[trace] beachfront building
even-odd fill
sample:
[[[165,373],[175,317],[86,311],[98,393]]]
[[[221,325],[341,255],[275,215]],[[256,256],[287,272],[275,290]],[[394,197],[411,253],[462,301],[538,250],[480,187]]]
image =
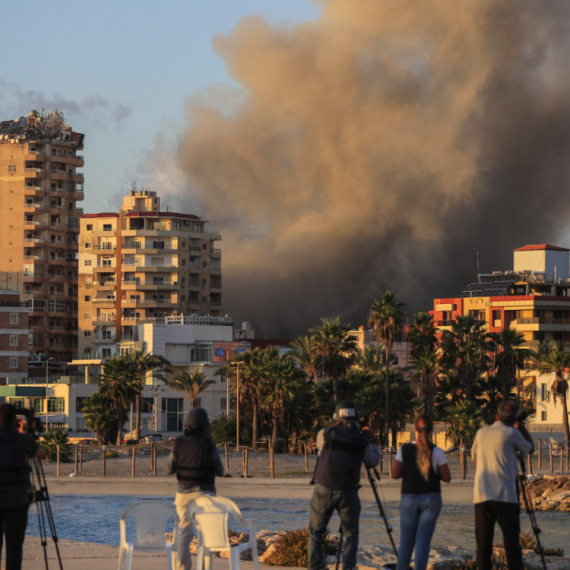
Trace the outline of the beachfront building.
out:
[[[41,113],[30,111],[29,116],[0,122],[0,238],[5,252],[0,258],[0,272],[15,275],[15,279],[29,308],[29,352],[44,354],[56,361],[67,362],[76,351],[77,331],[77,239],[79,231],[79,217],[84,213],[76,204],[83,199],[83,174],[76,170],[84,165],[83,157],[77,154],[83,147],[84,135],[74,131],[66,123],[62,112]]]
[[[28,376],[28,344],[29,340],[28,307],[20,301],[20,291],[7,288],[16,284],[15,280],[0,282],[0,290],[0,382],[12,377]]]
[[[459,316],[472,315],[475,319],[484,323],[488,332],[499,332],[504,328],[513,329],[524,336],[527,346],[535,349],[539,341],[570,342],[570,302],[569,249],[546,244],[525,246],[514,250],[514,269],[481,275],[476,283],[471,283],[455,298],[435,299],[431,314],[439,331],[450,330],[452,322]],[[549,389],[553,380],[550,375],[539,375],[533,370],[525,369],[519,373],[535,386],[537,411],[535,423],[558,426],[562,424],[561,404],[554,405],[553,398],[549,397]]]
[[[215,242],[221,239],[219,233],[206,231],[206,221],[194,215],[161,210],[160,196],[150,190],[131,190],[118,213],[86,214],[81,220],[79,259],[79,353],[99,354],[104,358],[113,355],[113,346],[122,341],[133,340],[135,328],[142,323],[160,323],[169,315],[201,315],[220,316],[222,300],[221,273],[221,250],[215,247]]]

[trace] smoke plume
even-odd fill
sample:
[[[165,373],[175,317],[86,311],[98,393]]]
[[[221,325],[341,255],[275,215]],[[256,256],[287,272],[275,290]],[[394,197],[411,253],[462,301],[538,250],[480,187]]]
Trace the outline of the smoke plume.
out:
[[[213,86],[208,93],[188,100],[187,127],[178,150],[178,164],[186,178],[185,195],[178,194],[179,203],[199,204],[202,212],[223,235],[224,310],[237,319],[250,320],[265,336],[290,336],[303,332],[323,317],[339,315],[355,326],[365,323],[368,307],[382,289],[394,289],[411,313],[432,308],[432,299],[455,295],[476,276],[478,251],[481,272],[512,268],[512,249],[528,243],[556,243],[564,234],[570,203],[566,194],[570,172],[570,78],[568,71],[570,4],[564,0],[550,2],[485,0],[424,0],[324,0],[320,19],[291,26],[271,25],[257,16],[242,20],[228,36],[215,36],[213,45],[240,89]]]

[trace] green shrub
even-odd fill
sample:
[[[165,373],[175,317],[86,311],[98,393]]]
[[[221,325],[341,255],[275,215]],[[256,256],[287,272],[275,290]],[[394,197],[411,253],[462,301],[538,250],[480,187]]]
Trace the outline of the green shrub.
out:
[[[308,564],[308,546],[309,528],[298,530],[288,531],[283,535],[279,537],[275,543],[276,547],[276,551],[264,561],[268,565],[290,567],[306,568]],[[324,545],[324,550],[325,556],[331,555],[335,555],[337,551],[337,539],[327,536]]]
[[[110,450],[112,451],[106,451],[105,454],[105,458],[108,459],[116,458],[120,456],[116,451]]]
[[[45,451],[48,461],[57,461],[57,448],[59,445],[60,451],[60,462],[68,462],[71,451],[71,447],[68,439],[68,435],[66,431],[57,429],[44,434],[41,444]]]
[[[211,422],[209,429],[209,434],[217,445],[226,442],[236,442],[236,418],[235,414],[231,414],[228,416],[224,415],[217,419]],[[240,445],[251,445],[252,439],[249,427],[242,421],[240,421]]]

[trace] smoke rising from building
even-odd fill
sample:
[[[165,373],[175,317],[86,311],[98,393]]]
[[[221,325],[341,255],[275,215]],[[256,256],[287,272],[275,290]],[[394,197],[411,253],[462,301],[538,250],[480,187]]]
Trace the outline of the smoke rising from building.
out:
[[[284,336],[301,333],[324,317],[339,315],[356,326],[364,323],[370,303],[382,289],[391,288],[404,300],[410,313],[431,308],[431,298],[454,295],[477,274],[476,256],[479,251],[482,271],[512,268],[512,249],[527,243],[556,242],[562,237],[570,203],[566,195],[570,172],[570,74],[568,70],[570,6],[565,0],[540,3],[519,0],[507,4],[498,0],[431,1],[324,0],[320,20],[279,27],[255,16],[242,20],[229,35],[214,37],[214,47],[241,88],[212,87],[208,94],[190,99],[187,106],[187,127],[178,149],[178,165],[186,177],[186,195],[178,195],[178,203],[200,204],[200,210],[223,234],[224,309],[236,319],[250,320],[266,335]]]

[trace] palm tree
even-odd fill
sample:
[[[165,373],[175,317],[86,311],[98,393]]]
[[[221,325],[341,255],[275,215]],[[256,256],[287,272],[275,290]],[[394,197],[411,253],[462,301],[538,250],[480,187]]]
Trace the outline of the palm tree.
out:
[[[378,300],[374,301],[370,309],[368,319],[369,325],[372,326],[375,338],[382,341],[384,345],[386,353],[386,378],[389,377],[390,358],[394,341],[399,338],[401,334],[403,317],[404,317],[403,304],[398,301],[398,297],[393,292],[389,291],[382,292]],[[385,382],[385,437],[388,438],[389,422],[389,382]]]
[[[117,445],[120,445],[122,441],[122,432],[128,409],[130,405],[136,398],[138,391],[131,364],[121,357],[113,357],[104,364],[102,373],[100,377],[99,393],[105,400],[110,409],[113,411],[117,422]]]
[[[496,375],[501,383],[501,392],[504,399],[508,399],[512,390],[517,385],[517,371],[524,366],[525,361],[529,359],[531,354],[531,350],[524,348],[525,340],[524,336],[512,329],[504,329],[499,333],[491,333],[490,336],[495,346],[498,351],[495,356]]]
[[[170,365],[170,362],[163,357],[152,353],[147,353],[143,350],[137,350],[128,353],[123,357],[133,370],[133,385],[136,391],[135,406],[136,414],[136,418],[134,439],[139,440],[141,436],[141,423],[142,401],[142,396],[148,373],[152,372],[154,377],[164,381],[164,373],[167,371],[165,367]]]
[[[490,348],[489,337],[484,329],[485,323],[476,319],[471,315],[458,316],[451,326],[451,330],[444,331],[441,344],[442,352],[440,362],[441,369],[448,375],[456,375],[460,380],[460,384],[465,397],[469,401],[474,401],[480,390],[480,382],[484,374],[489,372],[489,363],[488,352]]]
[[[311,335],[311,341],[315,354],[315,361],[316,369],[324,376],[333,380],[333,396],[335,401],[337,401],[337,392],[336,388],[337,380],[346,373],[355,357],[357,349],[356,339],[348,334],[350,330],[350,325],[342,323],[338,317],[335,319],[322,319],[321,325],[310,330]]]
[[[468,401],[463,401],[455,404],[450,410],[447,420],[451,425],[447,432],[448,436],[455,439],[460,438],[462,441],[465,437],[468,441],[472,441],[481,424],[483,417],[483,412],[476,403]]]
[[[363,371],[376,373],[386,368],[385,367],[386,357],[385,349],[383,345],[376,346],[372,344],[369,344],[365,346],[364,350],[359,353],[356,359],[356,365],[360,367]]]
[[[102,444],[111,442],[115,435],[116,425],[116,419],[113,413],[110,409],[105,399],[98,393],[94,393],[83,401],[82,405],[82,409],[86,426],[91,430],[95,432],[95,438]]]
[[[300,336],[291,343],[291,350],[289,353],[290,357],[296,360],[307,376],[308,380],[312,382],[317,376],[317,372],[316,355],[310,339],[308,336]]]
[[[432,317],[429,313],[421,312],[414,315],[414,324],[409,327],[406,334],[406,338],[411,345],[411,351],[412,355],[416,352],[420,352],[426,349],[436,350],[437,342],[437,327],[436,327]]]
[[[184,371],[178,373],[170,384],[171,389],[184,393],[186,397],[190,399],[191,405],[194,409],[197,405],[197,400],[199,395],[211,385],[215,383],[213,380],[209,380],[205,374],[200,369],[196,369],[190,374]]]
[[[537,350],[532,352],[532,363],[534,368],[541,374],[554,374],[555,378],[551,386],[551,390],[555,403],[558,398],[562,402],[563,421],[565,432],[566,445],[570,445],[570,430],[568,414],[567,396],[569,384],[566,377],[570,369],[570,354],[562,343],[550,342],[545,342],[540,344]]]
[[[432,416],[433,413],[434,399],[437,387],[436,382],[437,375],[439,370],[438,359],[435,349],[426,347],[421,350],[412,352],[409,368],[412,372],[412,378],[415,382],[417,387],[417,395],[423,401],[424,413]]]

